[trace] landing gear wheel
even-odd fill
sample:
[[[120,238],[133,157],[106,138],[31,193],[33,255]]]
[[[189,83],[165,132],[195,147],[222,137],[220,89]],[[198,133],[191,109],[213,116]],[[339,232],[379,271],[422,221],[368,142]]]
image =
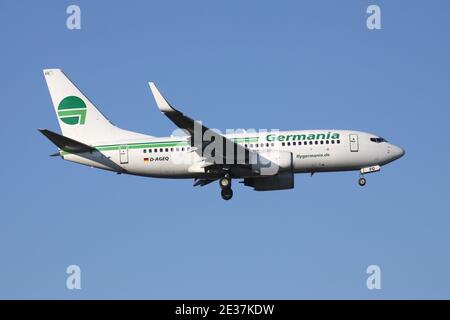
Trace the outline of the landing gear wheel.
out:
[[[358,182],[360,186],[364,186],[366,183],[366,179],[364,177],[360,177],[358,181]]]
[[[231,178],[227,173],[225,176],[220,179],[219,184],[220,182],[220,186],[222,189],[229,188],[230,188],[231,184]]]
[[[225,188],[221,190],[221,195],[224,200],[230,200],[232,198],[233,194],[233,192],[231,188]]]

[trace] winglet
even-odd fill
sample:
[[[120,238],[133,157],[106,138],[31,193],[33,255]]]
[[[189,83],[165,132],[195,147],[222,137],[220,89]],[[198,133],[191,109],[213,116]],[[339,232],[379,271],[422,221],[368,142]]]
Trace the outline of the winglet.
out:
[[[161,112],[165,113],[168,112],[176,112],[176,111],[163,96],[159,91],[153,82],[149,82],[149,85],[155,100]]]

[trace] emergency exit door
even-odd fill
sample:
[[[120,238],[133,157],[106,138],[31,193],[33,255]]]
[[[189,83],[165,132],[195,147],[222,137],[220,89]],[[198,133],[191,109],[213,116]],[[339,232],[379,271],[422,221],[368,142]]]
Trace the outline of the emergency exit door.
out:
[[[123,145],[119,147],[119,152],[120,164],[127,164],[129,160],[128,159],[128,147],[127,145]]]
[[[353,152],[357,152],[359,151],[359,147],[358,136],[357,134],[351,134],[349,135],[350,143],[350,151]]]

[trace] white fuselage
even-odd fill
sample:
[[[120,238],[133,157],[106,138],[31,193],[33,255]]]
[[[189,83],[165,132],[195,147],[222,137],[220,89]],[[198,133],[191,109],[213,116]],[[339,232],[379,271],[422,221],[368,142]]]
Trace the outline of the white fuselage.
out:
[[[403,149],[385,141],[375,141],[380,138],[373,134],[358,131],[338,130],[304,130],[296,131],[253,133],[239,133],[224,136],[258,153],[266,153],[271,151],[292,152],[293,173],[339,171],[357,170],[376,165],[384,165],[401,157],[404,153]],[[190,146],[188,137],[170,137],[158,138],[146,136],[133,140],[94,144],[98,151],[90,153],[72,154],[61,151],[61,156],[66,160],[98,168],[142,176],[168,178],[203,178],[211,175],[205,172],[203,159]],[[252,175],[249,173],[237,174],[236,178],[244,178]]]

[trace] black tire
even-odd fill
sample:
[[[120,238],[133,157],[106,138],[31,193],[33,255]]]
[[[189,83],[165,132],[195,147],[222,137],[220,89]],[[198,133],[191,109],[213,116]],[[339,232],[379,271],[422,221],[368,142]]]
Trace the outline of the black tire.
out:
[[[360,186],[362,186],[366,185],[366,179],[362,177],[360,177],[358,182]]]
[[[225,188],[221,190],[221,195],[224,200],[230,200],[232,198],[233,194],[233,192],[231,188]]]

